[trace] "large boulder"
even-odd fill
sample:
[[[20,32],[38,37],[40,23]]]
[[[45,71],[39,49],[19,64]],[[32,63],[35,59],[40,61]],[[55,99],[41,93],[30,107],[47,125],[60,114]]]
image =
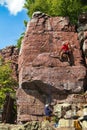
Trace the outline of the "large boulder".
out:
[[[26,32],[24,37],[19,55],[19,88],[17,92],[18,100],[18,120],[20,120],[22,116],[27,114],[30,117],[26,120],[31,120],[33,119],[38,120],[44,113],[44,104],[50,102],[56,103],[57,102],[63,102],[66,100],[72,102],[73,98],[73,96],[72,96],[68,99],[69,95],[82,93],[87,84],[86,79],[86,69],[84,65],[84,62],[82,57],[77,33],[74,26],[71,25],[68,17],[50,17],[46,15],[39,12],[38,13],[34,13],[32,18],[28,24]],[[71,57],[72,66],[70,66],[69,61],[68,63],[67,59],[63,62],[60,61],[58,57],[59,51],[63,41],[68,40],[73,47],[75,47]],[[82,101],[81,99],[80,102]]]

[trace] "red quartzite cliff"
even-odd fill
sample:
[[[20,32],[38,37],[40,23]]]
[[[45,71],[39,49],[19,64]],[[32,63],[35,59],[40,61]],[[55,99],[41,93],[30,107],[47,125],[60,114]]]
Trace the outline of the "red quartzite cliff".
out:
[[[38,12],[33,14],[33,16],[31,20],[28,24],[27,28],[22,44],[19,56],[19,88],[17,92],[18,101],[17,99],[18,107],[18,120],[39,120],[42,114],[43,116],[44,112],[44,104],[52,102],[51,103],[68,102],[87,102],[87,98],[85,94],[85,96],[79,96],[79,98],[78,99],[78,95],[84,92],[84,88],[86,90],[87,83],[86,80],[86,69],[82,55],[82,54],[79,43],[78,36],[75,26],[72,26],[69,21],[68,17],[50,17],[42,13]],[[70,60],[72,64],[70,64],[66,58],[63,62],[59,60],[58,55],[63,41],[65,41],[68,40],[72,46],[73,48],[73,52]]]
[[[18,63],[19,49],[17,47],[13,46],[9,46],[1,50],[0,51],[0,55],[3,59],[5,62],[10,62],[11,63],[12,73],[13,71],[12,76],[17,82],[18,80]]]

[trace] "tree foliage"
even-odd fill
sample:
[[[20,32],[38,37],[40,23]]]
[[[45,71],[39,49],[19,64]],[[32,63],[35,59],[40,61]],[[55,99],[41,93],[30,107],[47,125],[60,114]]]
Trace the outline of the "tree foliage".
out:
[[[5,65],[1,59],[0,57],[0,63],[1,61],[0,66],[0,109],[2,107],[6,94],[6,93],[10,92],[8,93],[12,92],[10,93],[15,93],[14,87],[17,86],[17,82],[12,78],[12,71],[10,65],[10,63],[5,63]]]
[[[23,37],[24,37],[25,33],[26,32],[23,32],[17,41],[17,48],[19,48],[20,49]],[[28,21],[24,20],[24,25],[26,29],[27,26],[27,22]]]
[[[17,41],[17,48],[19,48],[20,50],[21,46],[22,40],[24,36],[25,33],[22,33],[20,37]]]
[[[51,16],[69,16],[70,19],[72,23],[76,23],[78,18],[78,16],[81,12],[86,11],[87,11],[87,2],[84,0],[52,0],[54,1],[50,0],[26,0],[24,7],[27,9],[27,13],[30,18],[31,18],[33,13],[36,11],[40,11],[47,14]]]

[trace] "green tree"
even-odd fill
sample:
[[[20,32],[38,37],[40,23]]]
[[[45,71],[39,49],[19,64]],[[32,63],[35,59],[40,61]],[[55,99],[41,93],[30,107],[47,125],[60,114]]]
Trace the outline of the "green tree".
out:
[[[49,12],[47,11],[49,6],[47,3],[47,0],[26,0],[24,7],[27,9],[27,13],[30,18],[31,18],[32,14],[36,11],[40,11],[45,13]]]
[[[14,93],[11,95],[14,95],[15,91],[15,89],[14,89],[16,85],[17,87],[17,81],[16,83],[15,79],[12,78],[12,69],[11,71],[10,63],[4,63],[6,64],[2,63],[0,66],[0,108],[1,108],[4,102],[4,101],[6,94],[6,93],[11,92],[9,93]]]
[[[60,15],[63,16],[68,16],[70,19],[71,23],[75,23],[73,24],[77,23],[78,17],[81,12],[83,12],[83,8],[80,0],[62,0],[60,6],[59,7],[60,11]]]
[[[36,11],[40,11],[47,14],[51,16],[69,16],[70,19],[72,23],[76,23],[78,18],[78,16],[81,12],[86,11],[87,11],[87,2],[84,1],[86,0],[52,0],[54,1],[50,0],[26,0],[24,7],[25,8],[27,9],[27,13],[30,18],[31,18],[32,14]]]

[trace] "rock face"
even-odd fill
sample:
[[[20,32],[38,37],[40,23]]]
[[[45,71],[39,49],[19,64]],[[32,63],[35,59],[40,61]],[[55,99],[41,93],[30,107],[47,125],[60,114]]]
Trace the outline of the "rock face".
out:
[[[11,63],[11,67],[13,71],[13,76],[12,74],[13,78],[15,78],[18,82],[18,58],[19,52],[18,48],[17,48],[14,46],[10,46],[5,48],[1,50],[0,49],[0,54],[6,63],[7,62],[9,61]]]
[[[44,104],[52,102],[53,103],[65,102],[65,101],[69,102],[73,102],[73,98],[76,99],[75,102],[78,102],[77,97],[74,95],[84,92],[84,87],[86,91],[87,90],[86,85],[87,87],[86,77],[87,79],[86,73],[86,69],[84,60],[82,56],[82,51],[81,51],[79,42],[78,37],[75,26],[72,26],[69,21],[68,17],[50,17],[46,15],[39,12],[38,11],[35,15],[35,12],[31,20],[28,24],[27,28],[22,44],[19,56],[19,88],[17,92],[18,102],[18,120],[39,120],[42,114],[43,116],[44,112]],[[58,55],[63,41],[65,41],[68,40],[72,46],[73,48],[73,52],[70,58],[71,66],[70,63],[65,58],[63,62],[59,61]],[[84,97],[83,97],[79,99],[79,102],[87,102],[86,98]]]

